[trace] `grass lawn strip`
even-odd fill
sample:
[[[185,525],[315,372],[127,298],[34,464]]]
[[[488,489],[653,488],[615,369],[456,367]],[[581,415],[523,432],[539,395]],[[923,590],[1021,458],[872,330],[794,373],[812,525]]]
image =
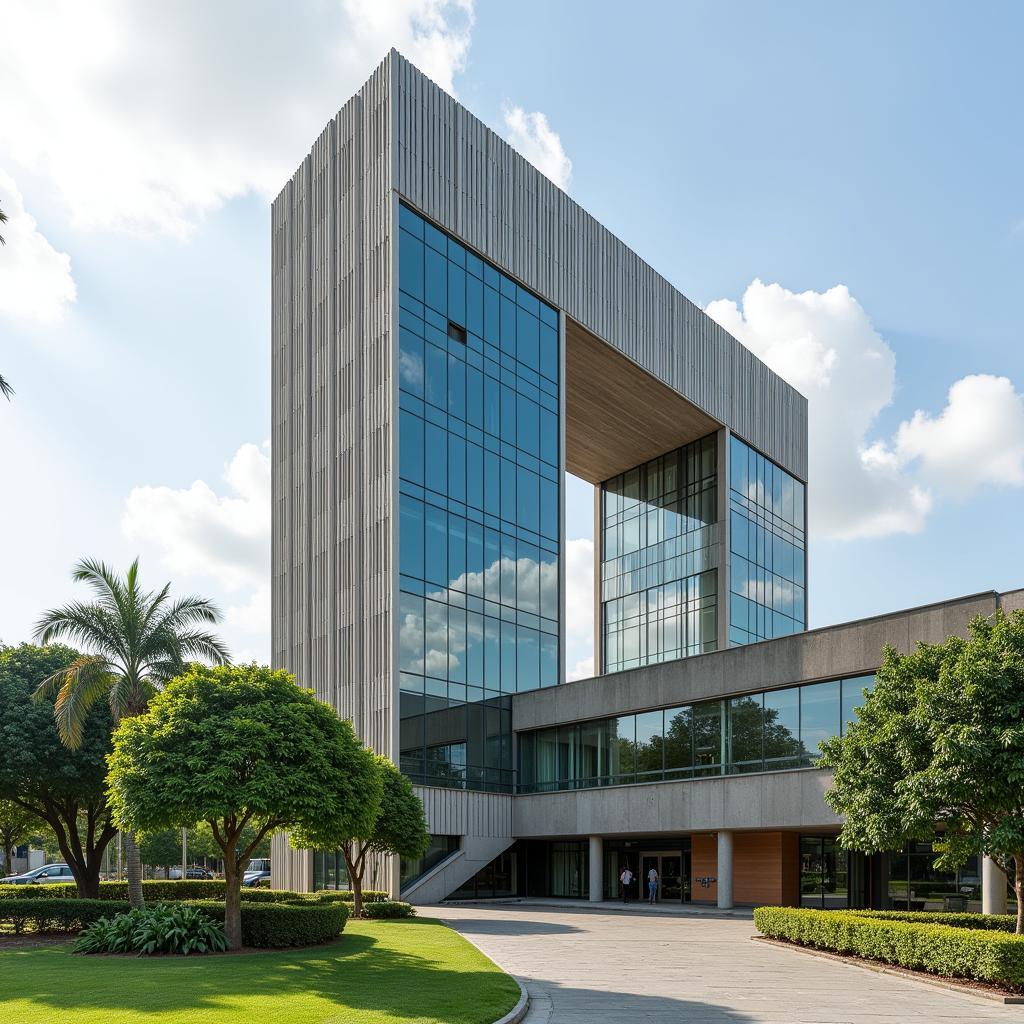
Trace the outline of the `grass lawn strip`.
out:
[[[177,1024],[186,1019],[192,1024],[323,1024],[490,1024],[512,1009],[520,995],[516,982],[453,930],[429,918],[395,921],[349,921],[339,942],[313,949],[227,956],[140,958],[73,956],[66,946],[56,945],[0,952],[0,998],[6,1019],[28,1024],[126,1024]]]

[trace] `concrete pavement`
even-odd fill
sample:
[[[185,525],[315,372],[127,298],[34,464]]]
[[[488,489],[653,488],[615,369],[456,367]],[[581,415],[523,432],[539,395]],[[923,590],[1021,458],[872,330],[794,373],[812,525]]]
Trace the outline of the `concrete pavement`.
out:
[[[1013,1020],[1024,1023],[1024,1006],[1004,1005],[750,940],[755,930],[748,914],[738,918],[733,914],[648,912],[648,908],[581,904],[577,909],[522,903],[442,906],[421,912],[441,917],[471,940],[498,964],[524,981],[532,999],[526,1024],[612,1024],[616,1022],[698,1022],[702,1024],[898,1024],[924,1021],[950,1024]]]

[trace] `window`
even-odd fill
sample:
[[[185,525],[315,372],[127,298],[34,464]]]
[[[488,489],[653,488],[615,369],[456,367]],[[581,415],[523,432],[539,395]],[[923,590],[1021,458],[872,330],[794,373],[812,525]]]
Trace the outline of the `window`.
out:
[[[711,435],[626,472],[602,484],[601,541],[602,661],[606,673],[717,649],[717,506],[716,437]]]
[[[787,635],[805,629],[805,562],[804,485],[733,435],[730,439],[729,509],[730,564],[729,643],[740,644]]]
[[[873,674],[848,680],[833,680],[603,719],[572,723],[519,734],[519,792],[529,792],[687,779],[814,767],[818,742],[839,733],[841,726],[841,695],[850,683],[858,693],[873,686]]]
[[[510,790],[513,782],[509,695],[557,683],[561,674],[559,575],[561,448],[558,315],[555,310],[402,204],[398,248],[399,306],[399,540],[397,557],[400,571],[399,625],[402,719],[401,765],[415,780],[435,785]]]

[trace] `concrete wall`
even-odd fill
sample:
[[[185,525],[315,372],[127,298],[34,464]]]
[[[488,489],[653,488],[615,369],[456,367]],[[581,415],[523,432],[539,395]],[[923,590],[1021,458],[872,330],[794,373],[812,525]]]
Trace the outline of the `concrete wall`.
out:
[[[513,796],[505,794],[486,793],[431,787],[413,787],[423,802],[430,833],[438,835],[457,835],[461,837],[461,848],[458,855],[445,862],[419,882],[403,891],[402,898],[416,904],[427,904],[439,902],[462,885],[513,843]]]
[[[396,582],[393,576],[393,448],[392,217],[391,76],[382,66],[329,124],[272,206],[272,656],[275,667],[284,667],[353,722],[357,732],[381,754],[391,755],[394,735],[391,607]]]
[[[823,798],[832,776],[824,770],[810,770],[757,774],[516,796],[513,808],[514,834],[519,838],[674,834],[729,829],[733,830],[837,828],[842,822],[826,805]]]
[[[993,615],[1000,602],[1000,594],[988,592],[945,602],[666,663],[573,682],[516,696],[513,702],[513,729],[522,731],[559,723],[597,718],[723,696],[789,686],[798,683],[874,672],[880,663],[883,648],[887,643],[907,653],[919,640],[935,644],[951,634],[965,634],[969,622],[975,615]],[[1002,606],[1024,605],[1024,592],[1012,592]]]

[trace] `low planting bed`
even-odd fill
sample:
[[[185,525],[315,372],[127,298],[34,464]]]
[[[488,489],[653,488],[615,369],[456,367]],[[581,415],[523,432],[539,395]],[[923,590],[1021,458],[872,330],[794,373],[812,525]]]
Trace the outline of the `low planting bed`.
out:
[[[266,900],[267,891],[244,894],[240,905],[243,945],[255,948],[281,948],[316,945],[332,940],[341,934],[350,913],[347,903],[332,893],[303,894],[287,892],[276,893],[277,899]],[[95,900],[63,897],[15,899],[8,897],[0,900],[0,930],[19,936],[29,933],[51,934],[55,933],[74,934],[103,919],[110,920],[129,911],[128,901],[107,899]],[[156,901],[146,906],[195,907],[206,919],[222,925],[224,917],[224,902],[211,900]],[[384,907],[391,904],[372,904]]]
[[[1017,936],[1005,928],[1006,917],[989,918],[989,927],[978,927],[978,919],[983,915],[897,912],[817,910],[804,908],[760,907],[754,911],[755,927],[767,937],[844,955],[848,955],[940,976],[988,983],[1013,992],[1024,992],[1024,936]]]

